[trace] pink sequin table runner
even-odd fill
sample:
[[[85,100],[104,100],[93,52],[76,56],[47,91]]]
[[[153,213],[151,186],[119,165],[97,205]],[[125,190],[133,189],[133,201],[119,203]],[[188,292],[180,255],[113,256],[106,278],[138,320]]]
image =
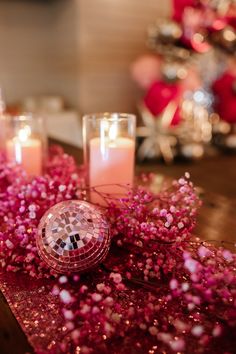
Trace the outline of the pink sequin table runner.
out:
[[[0,288],[17,320],[34,350],[38,354],[61,354],[58,344],[65,342],[69,343],[70,348],[71,338],[67,330],[61,311],[61,305],[57,296],[53,296],[51,292],[55,281],[43,279],[41,280],[34,280],[28,276],[21,273],[15,274],[10,272],[8,273],[0,273]],[[95,352],[99,354],[106,353],[122,354],[133,353],[143,354],[149,352],[148,348],[152,347],[156,343],[154,337],[148,336],[145,332],[140,337],[140,332],[136,332],[136,330],[131,328],[124,337],[119,336],[119,332],[108,345],[108,350]],[[209,347],[199,347],[198,344],[191,335],[186,337],[187,350],[183,352],[189,354],[197,353],[220,354],[224,353],[230,354],[235,353],[235,335],[233,335],[234,328],[228,328],[223,337],[215,340]],[[122,293],[114,291],[113,296],[119,302],[124,312],[127,312],[127,305],[132,301],[134,307],[139,309],[148,292],[137,284],[135,291],[133,286]],[[92,289],[94,286],[94,281],[106,277],[105,272],[101,271],[94,276],[92,275],[87,279]],[[171,302],[169,310],[170,316],[172,316],[179,311],[179,299],[177,298]],[[158,353],[172,353],[172,350],[167,350],[159,341],[158,346]],[[157,295],[159,298],[168,291],[164,284],[160,288]],[[208,321],[212,321],[212,313],[205,313],[204,315],[206,326]],[[65,353],[72,354],[80,353],[73,346]],[[179,318],[185,317],[184,313],[179,313]],[[223,347],[228,349],[223,351]],[[188,314],[184,320],[186,321]]]
[[[61,341],[65,336],[66,329],[63,325],[63,318],[60,314],[58,297],[52,296],[51,291],[54,281],[40,280],[34,280],[28,276],[23,274],[15,274],[8,272],[10,273],[0,273],[0,289],[5,297],[12,311],[27,337],[29,342],[37,353],[43,354],[44,353],[52,352],[57,341]]]

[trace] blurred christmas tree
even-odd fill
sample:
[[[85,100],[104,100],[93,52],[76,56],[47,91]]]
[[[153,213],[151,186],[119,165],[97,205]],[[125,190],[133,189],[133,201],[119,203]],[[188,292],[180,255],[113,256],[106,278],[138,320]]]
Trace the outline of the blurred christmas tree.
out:
[[[192,158],[197,158],[202,156],[210,142],[230,148],[236,148],[236,13],[236,0],[172,0],[173,13],[171,19],[160,19],[148,29],[148,45],[155,54],[138,58],[132,67],[132,76],[145,93],[140,109],[145,126],[138,131],[145,138],[139,149],[139,157],[142,159],[146,157],[163,156],[167,162],[172,161],[175,155],[179,154]]]

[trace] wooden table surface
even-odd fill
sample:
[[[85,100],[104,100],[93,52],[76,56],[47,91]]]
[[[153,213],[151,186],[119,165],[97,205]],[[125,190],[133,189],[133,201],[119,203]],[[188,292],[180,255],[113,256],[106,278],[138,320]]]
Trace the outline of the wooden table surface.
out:
[[[167,166],[159,162],[146,163],[142,165],[137,165],[137,173],[144,172],[153,172],[172,177],[177,178],[183,175],[185,171],[190,172],[192,180],[199,189],[203,201],[203,205],[200,211],[196,230],[196,234],[205,240],[224,240],[230,242],[236,242],[236,155],[219,155],[193,163],[179,162],[171,166]],[[33,352],[25,336],[11,312],[2,294],[0,292],[0,354],[21,354]],[[82,152],[77,148],[63,144],[65,151],[73,155],[79,163],[82,161]],[[226,243],[225,245],[231,247]]]

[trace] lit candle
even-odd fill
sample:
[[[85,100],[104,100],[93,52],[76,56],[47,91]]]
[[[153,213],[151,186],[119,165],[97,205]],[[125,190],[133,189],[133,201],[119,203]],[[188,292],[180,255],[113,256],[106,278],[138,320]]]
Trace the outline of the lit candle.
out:
[[[102,193],[107,193],[116,198],[122,197],[124,194],[124,187],[118,185],[128,185],[132,187],[134,175],[134,167],[135,145],[134,140],[127,137],[122,137],[118,136],[117,122],[115,122],[109,127],[107,122],[104,120],[101,125],[100,130],[100,137],[92,138],[89,143],[90,147],[89,164],[89,179],[90,187],[97,187],[96,190]],[[91,196],[91,201],[94,203],[98,203],[102,205],[106,204],[102,197],[98,194],[92,191]]]
[[[30,175],[34,175],[34,176],[42,174],[42,169],[43,153],[42,144],[41,140],[37,138],[33,138],[31,135],[31,128],[27,125],[18,130],[18,135],[11,139],[7,141],[6,145],[7,157],[9,161],[12,161],[22,165],[26,172]]]
[[[0,115],[0,151],[3,150],[4,150],[6,141],[6,137],[8,132],[7,120],[5,116],[1,115],[1,112]]]

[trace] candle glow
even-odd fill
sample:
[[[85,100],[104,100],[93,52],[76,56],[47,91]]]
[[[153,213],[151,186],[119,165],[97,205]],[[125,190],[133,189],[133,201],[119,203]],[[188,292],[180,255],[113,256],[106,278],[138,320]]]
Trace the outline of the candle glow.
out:
[[[6,148],[8,161],[15,162],[22,165],[22,166],[29,175],[40,175],[42,172],[42,157],[43,159],[42,143],[40,139],[32,137],[32,133],[30,125],[25,125],[24,127],[20,128],[16,136],[8,140],[6,144]]]
[[[97,203],[101,205],[105,205],[103,199],[99,193],[103,195],[108,194],[114,197],[115,199],[124,197],[125,191],[124,186],[132,187],[134,175],[134,166],[135,144],[134,139],[127,137],[127,132],[123,137],[119,122],[119,118],[115,116],[112,120],[105,118],[100,121],[99,137],[93,137],[89,142],[89,183],[90,187],[95,188],[98,193],[92,191],[90,196],[93,203]]]

